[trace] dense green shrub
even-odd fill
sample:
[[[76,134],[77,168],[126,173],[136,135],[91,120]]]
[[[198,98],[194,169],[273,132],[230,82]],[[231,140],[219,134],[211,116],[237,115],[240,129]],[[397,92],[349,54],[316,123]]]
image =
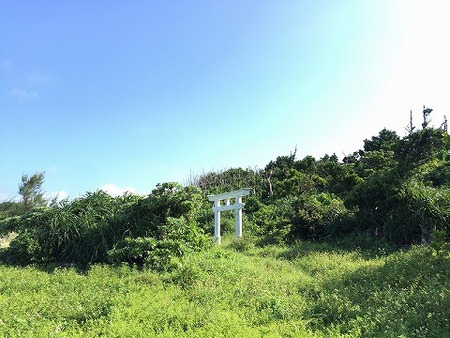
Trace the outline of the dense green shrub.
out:
[[[434,159],[442,159],[446,157],[450,148],[450,136],[440,129],[426,128],[413,133],[411,133],[400,141],[396,149],[396,155],[399,161],[400,171],[404,174],[408,174],[408,172],[418,166],[428,162]]]
[[[93,193],[87,193],[84,197],[76,199],[70,202],[64,201],[59,205],[38,211],[22,217],[18,235],[11,243],[9,249],[10,257],[20,258],[19,261],[24,263],[53,261],[60,262],[88,263],[105,261],[106,257],[106,251],[117,239],[117,234],[112,227],[114,218],[119,209],[127,207],[127,201],[132,199],[130,195],[118,198],[114,198],[101,191]]]
[[[292,227],[288,237],[292,240],[299,239],[319,239],[328,236],[333,236],[338,237],[346,235],[353,230],[354,220],[354,212],[346,208],[342,199],[332,194],[326,193],[320,193],[306,196],[302,196],[293,200],[291,207],[294,212],[292,216]]]
[[[443,186],[450,188],[450,151],[448,155],[444,160],[435,160],[430,162],[427,166],[427,170],[422,173],[423,181],[431,185],[436,187]]]
[[[256,234],[262,237],[261,241],[265,244],[278,244],[286,242],[293,242],[300,239],[322,239],[328,236],[341,237],[353,231],[355,222],[355,211],[347,208],[344,204],[343,200],[335,195],[328,193],[318,193],[314,194],[305,194],[278,199],[271,204],[262,206],[250,216],[252,222],[256,224]]]
[[[5,218],[23,215],[23,214],[26,210],[22,202],[17,202],[12,200],[8,200],[6,201],[0,202],[0,220],[4,219]]]
[[[438,230],[450,230],[450,189],[445,187],[434,188],[426,186],[422,183],[414,181],[406,181],[403,185],[399,195],[401,210],[399,211],[404,217],[403,221],[415,228],[420,229],[421,238],[422,242],[430,243],[432,232]]]
[[[121,257],[125,263],[133,259],[152,260],[152,266],[163,266],[167,260],[156,256],[179,256],[190,250],[197,250],[205,246],[207,241],[196,221],[198,202],[201,198],[198,188],[184,187],[174,183],[166,183],[158,186],[147,198],[131,195],[126,195],[114,198],[101,191],[87,194],[70,202],[66,201],[54,207],[41,210],[20,218],[20,225],[17,237],[11,241],[10,246],[3,254],[5,259],[23,264],[45,262],[59,262],[85,264],[108,261],[108,257],[115,262]],[[143,243],[141,239],[151,237],[158,243],[152,251],[148,248],[141,250],[141,255],[136,255],[136,251]],[[151,251],[146,257],[141,256],[145,250]]]
[[[18,216],[12,216],[14,217],[9,217],[2,219],[0,219],[0,236],[3,236],[12,231],[19,229],[21,222],[22,217]]]
[[[141,237],[135,238],[127,237],[115,244],[114,248],[108,251],[108,259],[111,263],[115,263],[126,262],[130,264],[134,264],[143,265],[145,260],[149,255],[155,249],[157,244],[157,240],[153,238],[147,237]]]
[[[289,203],[282,203],[287,199],[280,199],[282,200],[277,200],[272,204],[267,205],[263,204],[259,205],[257,210],[252,213],[250,218],[253,225],[253,233],[260,237],[260,244],[280,244],[286,242],[286,237],[290,230],[291,226],[289,220],[286,216],[286,212],[285,208]]]
[[[443,230],[434,230],[432,233],[430,247],[433,256],[449,257],[450,259],[450,251],[449,232],[445,229],[441,229]]]
[[[450,207],[449,190],[445,186],[439,187],[428,186],[419,180],[424,176],[417,173],[411,174],[413,178],[404,180],[399,177],[395,171],[383,171],[366,179],[349,194],[346,200],[347,206],[356,206],[359,210],[357,214],[358,222],[358,229],[363,231],[369,230],[392,242],[403,245],[423,241],[429,243],[432,230],[447,227]]]

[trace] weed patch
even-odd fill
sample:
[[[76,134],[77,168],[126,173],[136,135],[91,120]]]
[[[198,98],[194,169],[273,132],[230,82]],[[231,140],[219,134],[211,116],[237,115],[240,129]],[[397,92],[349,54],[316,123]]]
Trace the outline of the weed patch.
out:
[[[450,309],[450,278],[447,257],[431,255],[427,248],[417,247],[385,256],[369,257],[360,252],[339,251],[322,244],[306,243],[301,247],[275,246],[259,247],[240,243],[213,247],[201,252],[191,252],[180,258],[170,271],[157,272],[124,264],[115,266],[95,265],[81,272],[73,267],[55,267],[51,268],[0,266],[0,336],[11,337],[99,337],[350,337],[446,337],[450,331],[449,315]]]

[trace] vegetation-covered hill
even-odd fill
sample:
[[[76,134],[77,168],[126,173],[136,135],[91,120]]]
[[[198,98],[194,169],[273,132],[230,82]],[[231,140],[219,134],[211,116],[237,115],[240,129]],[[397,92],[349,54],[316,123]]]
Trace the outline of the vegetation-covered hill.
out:
[[[434,236],[439,245],[445,247],[450,226],[450,138],[446,130],[427,127],[427,117],[432,109],[425,109],[423,129],[417,130],[411,125],[409,134],[401,139],[394,131],[383,129],[378,135],[364,141],[364,148],[344,157],[341,162],[335,155],[326,155],[317,160],[310,155],[297,161],[295,152],[288,156],[280,156],[266,165],[264,169],[248,169],[234,168],[218,172],[209,172],[190,178],[190,184],[184,187],[176,183],[161,183],[146,197],[129,195],[113,198],[100,190],[71,201],[46,203],[42,194],[43,173],[23,177],[18,190],[22,197],[22,202],[5,202],[0,204],[0,236],[14,231],[17,235],[8,247],[0,251],[0,259],[6,262],[24,264],[50,262],[77,263],[81,264],[129,262],[164,270],[169,266],[171,257],[180,257],[188,252],[201,250],[206,247],[212,232],[213,216],[207,195],[246,187],[251,188],[252,194],[245,199],[245,234],[257,237],[259,245],[294,243],[299,240],[346,241],[356,247],[361,246],[376,248],[388,245],[405,246],[421,243],[430,244]],[[223,231],[232,231],[232,215],[223,214]]]

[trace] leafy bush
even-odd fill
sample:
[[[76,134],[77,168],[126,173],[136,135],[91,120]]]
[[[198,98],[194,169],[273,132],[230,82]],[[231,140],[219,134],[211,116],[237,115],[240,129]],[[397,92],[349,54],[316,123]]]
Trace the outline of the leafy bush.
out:
[[[430,244],[430,248],[433,256],[437,256],[450,257],[450,245],[449,238],[447,230],[435,230],[432,234],[432,239]]]
[[[399,196],[401,208],[398,213],[403,216],[402,220],[408,224],[413,228],[420,229],[421,241],[430,244],[432,232],[436,230],[449,230],[450,212],[450,189],[443,187],[438,188],[428,187],[419,182],[413,181],[407,181],[402,187]]]
[[[14,217],[3,218],[5,219],[0,219],[0,236],[3,236],[12,231],[18,230],[20,226],[22,218],[23,217],[17,216],[12,216]]]
[[[108,260],[112,263],[128,262],[130,264],[134,264],[143,265],[145,260],[156,247],[157,243],[156,239],[148,237],[143,237],[133,238],[127,237],[115,244],[114,248],[108,251]]]
[[[279,199],[269,205],[265,205],[251,215],[251,219],[256,225],[258,229],[256,233],[261,236],[261,244],[279,244],[287,242],[294,242],[301,239],[322,239],[328,236],[340,237],[346,235],[354,230],[355,217],[355,211],[346,208],[342,199],[330,193],[320,193],[316,194],[303,194],[299,196],[291,196]]]
[[[442,229],[447,228],[450,215],[450,190],[444,186],[438,187],[427,186],[420,180],[423,175],[414,174],[411,179],[401,180],[394,170],[372,175],[356,187],[346,199],[346,205],[358,207],[357,220],[359,230],[365,231],[369,230],[394,243],[405,245],[422,241],[429,244],[431,233],[435,229]]]
[[[20,228],[17,237],[11,241],[10,246],[2,255],[8,260],[24,264],[46,262],[59,262],[85,264],[122,260],[126,262],[133,260],[151,261],[153,266],[164,266],[171,256],[180,256],[191,250],[197,250],[205,246],[207,241],[196,221],[198,201],[202,198],[197,188],[189,187],[184,188],[173,182],[160,185],[146,198],[130,195],[114,198],[101,191],[87,193],[84,197],[33,213],[20,218]],[[158,256],[167,255],[167,259]]]
[[[238,238],[234,238],[232,242],[229,245],[229,247],[238,252],[241,252],[250,250],[250,249],[255,247],[254,240],[254,239],[249,236],[245,236],[245,237]]]
[[[288,219],[285,217],[286,211],[283,207],[287,207],[287,203],[283,203],[286,199],[276,200],[272,205],[260,205],[259,209],[251,215],[251,220],[254,225],[254,233],[260,237],[260,244],[264,245],[267,244],[280,244],[285,242],[287,234],[290,232],[291,226]]]
[[[319,239],[329,235],[338,237],[346,234],[352,231],[354,220],[354,213],[345,207],[343,200],[329,193],[323,193],[306,196],[302,196],[294,201],[292,207],[295,212],[292,221],[292,228],[289,234],[290,240],[303,239]]]

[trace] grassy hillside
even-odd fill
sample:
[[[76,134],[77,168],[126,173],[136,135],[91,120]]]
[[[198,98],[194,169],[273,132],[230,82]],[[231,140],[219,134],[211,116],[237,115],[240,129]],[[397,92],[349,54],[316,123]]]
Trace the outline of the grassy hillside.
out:
[[[450,261],[448,257],[432,256],[427,248],[419,247],[407,251],[377,256],[369,253],[331,249],[328,245],[301,242],[293,246],[276,246],[256,247],[249,241],[234,242],[225,240],[224,244],[199,253],[191,253],[175,263],[172,271],[161,274],[145,270],[130,269],[126,264],[119,267],[95,265],[86,271],[78,271],[74,268],[49,268],[0,266],[0,337],[99,337],[246,337],[450,337]]]

